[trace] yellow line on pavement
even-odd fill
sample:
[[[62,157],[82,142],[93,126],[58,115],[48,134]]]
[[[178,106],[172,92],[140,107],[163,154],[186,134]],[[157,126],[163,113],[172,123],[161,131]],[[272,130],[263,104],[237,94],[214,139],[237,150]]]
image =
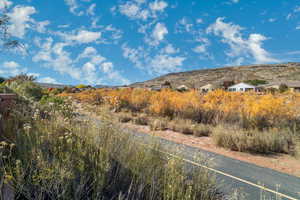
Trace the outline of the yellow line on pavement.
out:
[[[282,197],[286,198],[290,200],[300,200],[295,198],[273,190],[268,188],[251,182],[240,178],[226,173],[219,170],[214,169],[198,163],[181,157],[168,152],[152,148],[151,146],[146,144],[142,144],[142,145],[147,147],[148,148],[170,156],[175,158],[180,159],[184,161],[193,165],[207,169],[214,172],[231,178],[247,184],[258,188],[275,194]]]

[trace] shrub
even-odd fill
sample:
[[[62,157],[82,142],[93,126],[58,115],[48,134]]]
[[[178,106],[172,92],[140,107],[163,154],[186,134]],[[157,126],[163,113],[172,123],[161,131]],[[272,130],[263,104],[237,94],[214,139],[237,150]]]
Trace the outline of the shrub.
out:
[[[149,124],[149,118],[145,115],[141,115],[137,116],[136,118],[134,118],[133,122],[138,125],[144,125],[144,126]]]
[[[212,127],[209,125],[202,124],[198,124],[194,126],[193,131],[193,135],[197,137],[208,136],[210,135],[212,131],[211,132]]]
[[[289,87],[285,84],[280,84],[279,89],[280,92],[283,93],[287,91],[288,91]]]
[[[199,137],[204,136],[208,136],[211,132],[210,127],[209,125],[199,124],[194,122],[190,120],[178,119],[178,118],[173,120],[168,123],[168,128],[174,131],[189,135],[193,135]]]
[[[16,93],[17,93],[21,96],[31,100],[37,101],[41,99],[43,95],[43,91],[42,88],[35,83],[31,81],[22,81],[18,79],[16,79],[16,80],[8,82],[5,85]]]
[[[168,120],[164,118],[159,118],[155,119],[152,119],[150,122],[150,129],[153,131],[160,131],[167,130],[168,126]]]
[[[132,116],[128,113],[120,113],[116,116],[118,116],[118,121],[122,123],[127,123],[131,121],[132,120]]]
[[[253,80],[248,80],[244,82],[255,86],[261,85],[269,83],[268,82],[264,80],[255,79]]]
[[[80,84],[75,87],[79,89],[86,88],[87,88],[87,86],[83,84]]]
[[[295,144],[293,140],[292,133],[286,130],[279,130],[275,129],[261,132],[257,130],[245,130],[235,127],[227,127],[223,125],[220,125],[213,129],[213,139],[218,146],[230,149],[236,151],[246,152],[263,153],[280,153],[293,154],[294,150]]]

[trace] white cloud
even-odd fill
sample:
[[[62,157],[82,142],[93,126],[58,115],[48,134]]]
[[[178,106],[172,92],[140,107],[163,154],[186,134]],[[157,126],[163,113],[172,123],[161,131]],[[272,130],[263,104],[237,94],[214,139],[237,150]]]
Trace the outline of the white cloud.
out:
[[[165,25],[166,24],[161,23],[157,23],[152,33],[152,37],[154,40],[150,42],[150,43],[154,45],[158,45],[160,42],[160,41],[164,40],[165,35],[168,34],[168,30]]]
[[[178,67],[182,66],[183,62],[186,58],[178,56],[172,56],[161,54],[160,54],[156,56],[151,60],[150,65],[151,71],[155,73],[156,74],[163,74],[173,72],[180,71],[180,68]]]
[[[272,18],[268,19],[269,23],[270,21],[271,23],[276,21],[278,19],[274,18]]]
[[[128,17],[129,19],[134,20],[140,20],[145,21],[149,19],[150,18],[155,19],[158,17],[158,13],[163,13],[166,8],[167,8],[168,4],[164,1],[160,1],[156,0],[152,2],[147,5],[145,0],[137,0],[133,1],[128,1],[116,7],[114,7],[110,10],[114,13],[118,10],[120,13]]]
[[[130,81],[123,77],[121,75],[118,71],[114,69],[114,67],[113,63],[109,62],[105,62],[101,64],[100,69],[104,74],[105,72],[105,74],[109,80],[114,81],[114,82],[119,84],[126,85],[130,83]]]
[[[204,23],[203,19],[199,18],[195,21],[199,24],[200,24]]]
[[[110,62],[105,62],[101,64],[100,68],[103,72],[107,73],[113,70],[113,64]]]
[[[165,7],[166,9],[168,5],[165,1],[158,1],[156,0],[156,1],[149,4],[150,9],[153,11],[164,11]]]
[[[180,52],[179,51],[179,50],[174,48],[172,44],[168,44],[163,50],[162,52],[168,54],[172,54]]]
[[[300,30],[300,25],[298,25],[297,27],[296,25],[296,30]]]
[[[3,64],[4,68],[14,69],[19,67],[21,66],[17,63],[13,61],[8,61],[10,62],[4,62]]]
[[[43,77],[45,78],[41,78],[37,80],[42,83],[55,84],[59,84],[54,78],[48,77]]]
[[[47,27],[50,23],[50,21],[46,20],[47,21],[37,22],[35,23],[36,27],[36,30],[40,33],[45,33],[46,31],[46,25]]]
[[[274,59],[262,46],[263,41],[267,40],[267,38],[260,34],[250,34],[248,39],[243,39],[241,31],[244,29],[238,25],[232,23],[228,23],[224,22],[224,18],[218,18],[214,24],[210,25],[207,29],[207,33],[211,33],[222,38],[221,42],[228,44],[230,47],[230,51],[226,52],[227,55],[231,57],[247,57],[252,56],[256,63],[278,62],[278,60]]]
[[[95,11],[96,5],[94,2],[93,4],[91,4],[87,10],[87,14],[90,15],[94,16],[95,15]]]
[[[84,14],[81,10],[80,12],[77,11],[79,7],[77,0],[64,0],[67,5],[68,7],[69,5],[69,11],[73,14],[78,16],[82,16]]]
[[[125,45],[122,45],[123,52],[123,56],[129,60],[138,68],[146,71],[150,74],[160,75],[166,73],[180,71],[180,68],[186,58],[181,56],[176,56],[168,54],[164,51],[164,50],[156,55],[151,55],[141,47],[140,47],[136,49],[131,48],[124,44]]]
[[[197,39],[196,37],[196,42],[197,42],[201,43],[199,44],[194,48],[193,49],[194,52],[200,54],[210,57],[211,57],[207,50],[207,48],[210,44],[210,42],[207,38],[203,37],[198,37]]]
[[[0,0],[0,10],[7,8],[9,8],[13,3],[11,1],[7,0]]]
[[[81,74],[80,69],[75,67],[74,68],[74,63],[72,58],[70,57],[70,53],[63,49],[68,45],[65,43],[54,43],[52,38],[47,38],[45,42],[44,43],[39,45],[40,49],[41,48],[39,52],[33,57],[33,61],[36,62],[41,62],[45,63],[45,67],[46,66],[53,69],[61,74],[67,74],[71,76],[73,78],[77,80],[80,80]]]
[[[27,72],[27,68],[24,68],[19,65],[19,64],[14,61],[8,61],[4,62],[0,68],[0,74],[3,75],[10,76],[14,76],[18,75],[22,73],[26,73]]]
[[[231,0],[232,3],[239,3],[239,0]]]
[[[202,44],[203,45],[199,45],[194,48],[193,51],[197,53],[205,53],[206,51],[206,46]]]
[[[29,22],[33,23],[35,21],[30,17],[33,13],[34,15],[36,12],[35,8],[30,6],[17,6],[13,8],[12,12],[7,15],[10,17],[10,21],[11,25],[9,25],[8,29],[10,33],[14,36],[21,38],[23,38],[26,33],[26,28],[27,30],[30,26]]]
[[[80,44],[87,43],[95,42],[99,39],[101,38],[101,32],[94,32],[85,30],[81,30],[76,34],[58,33],[60,35],[67,41],[74,41]]]
[[[132,2],[128,2],[124,4],[119,6],[119,9],[120,13],[130,18],[131,19],[137,19],[146,20],[149,16],[150,14],[148,10],[145,10],[141,9],[139,4]]]

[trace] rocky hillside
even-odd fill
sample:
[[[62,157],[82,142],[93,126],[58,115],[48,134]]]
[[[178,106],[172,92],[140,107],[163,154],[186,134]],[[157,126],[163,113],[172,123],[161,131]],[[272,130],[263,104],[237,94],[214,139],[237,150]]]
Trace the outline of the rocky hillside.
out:
[[[172,87],[177,87],[181,85],[185,85],[191,88],[198,88],[209,83],[214,84],[221,84],[225,81],[233,81],[238,82],[257,79],[260,80],[264,80],[268,82],[279,81],[300,81],[300,63],[287,63],[285,64],[275,64],[253,65],[248,66],[228,67],[211,69],[199,70],[168,74],[148,81],[135,83],[130,86],[133,87],[148,87],[159,86],[167,81],[171,83]]]

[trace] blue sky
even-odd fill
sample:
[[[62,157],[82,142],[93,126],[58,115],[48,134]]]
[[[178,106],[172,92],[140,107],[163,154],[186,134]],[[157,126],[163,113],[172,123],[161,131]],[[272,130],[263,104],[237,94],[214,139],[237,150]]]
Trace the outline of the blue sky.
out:
[[[9,31],[11,35],[21,41],[27,48],[12,52],[3,51],[0,56],[0,76],[9,77],[23,72],[37,76],[39,81],[51,83],[74,84],[84,83],[93,85],[98,84],[118,85],[147,80],[167,73],[225,66],[267,63],[300,62],[300,0],[294,0],[129,0],[14,0],[0,0],[0,11],[3,12],[6,6],[10,18]]]

